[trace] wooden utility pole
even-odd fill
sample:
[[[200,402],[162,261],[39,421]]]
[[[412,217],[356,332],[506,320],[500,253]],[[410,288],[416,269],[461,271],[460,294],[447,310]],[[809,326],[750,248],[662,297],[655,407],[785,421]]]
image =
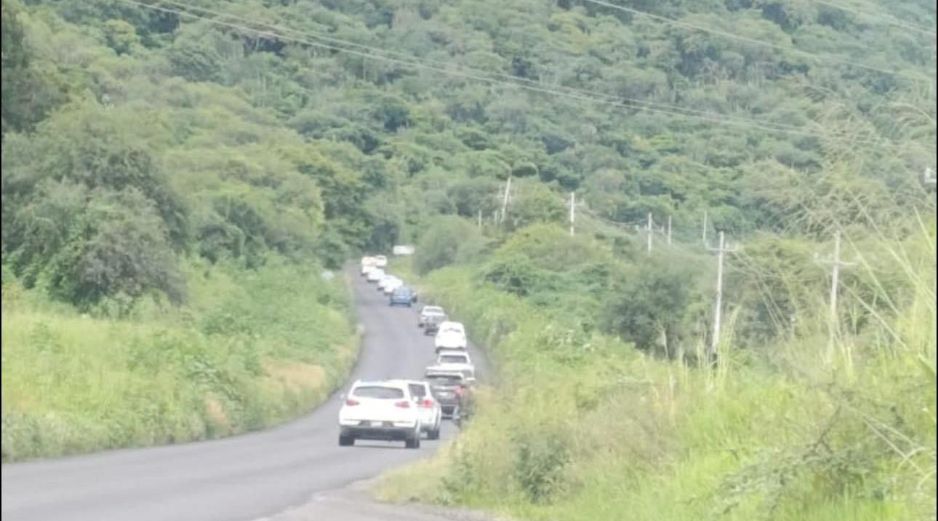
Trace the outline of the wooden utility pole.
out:
[[[718,253],[716,291],[713,324],[713,329],[710,348],[708,354],[711,356],[717,354],[719,345],[721,324],[722,306],[723,270],[725,253],[732,253],[739,250],[736,248],[727,248],[724,241],[724,231],[719,231],[719,245],[717,249],[707,248]]]
[[[570,195],[569,220],[570,226],[570,235],[574,236],[575,232],[574,228],[575,222],[575,192],[571,192]]]
[[[509,176],[506,182],[506,186],[504,194],[502,206],[501,211],[501,222],[504,223],[506,218],[509,201],[509,197],[511,186],[511,176]]]
[[[829,302],[829,333],[827,357],[828,363],[832,362],[836,339],[839,332],[839,321],[837,312],[840,268],[849,267],[855,265],[855,263],[842,261],[840,257],[841,255],[841,236],[839,231],[836,231],[834,237],[834,251],[832,256],[825,259],[820,259],[815,255],[816,260],[820,263],[824,264],[828,264],[832,266],[831,288]]]

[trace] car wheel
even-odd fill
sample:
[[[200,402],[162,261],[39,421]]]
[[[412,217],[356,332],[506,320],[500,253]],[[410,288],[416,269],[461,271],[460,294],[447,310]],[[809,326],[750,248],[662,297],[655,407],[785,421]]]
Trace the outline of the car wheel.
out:
[[[340,435],[339,438],[339,445],[342,446],[350,446],[354,445],[354,437],[346,435]]]
[[[420,430],[419,428],[405,440],[405,447],[409,449],[420,449]]]
[[[429,431],[428,430],[427,439],[430,440],[438,440],[440,437],[440,426],[438,423],[434,428]]]

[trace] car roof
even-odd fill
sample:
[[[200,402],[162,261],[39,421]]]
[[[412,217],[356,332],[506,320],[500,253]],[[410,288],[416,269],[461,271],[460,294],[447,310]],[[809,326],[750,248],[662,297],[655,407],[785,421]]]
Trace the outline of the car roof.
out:
[[[391,380],[358,380],[353,383],[352,388],[371,386],[389,387],[402,388],[406,387],[406,380],[393,379]]]
[[[444,329],[448,327],[456,328],[460,329],[464,329],[464,327],[462,323],[453,321],[446,321],[440,324],[441,329]]]

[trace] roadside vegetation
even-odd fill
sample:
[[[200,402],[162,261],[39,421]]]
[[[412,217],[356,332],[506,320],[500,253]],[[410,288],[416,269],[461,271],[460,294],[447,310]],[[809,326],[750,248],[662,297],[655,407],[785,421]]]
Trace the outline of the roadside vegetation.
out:
[[[432,271],[420,281],[426,302],[437,302],[465,323],[475,342],[487,347],[498,368],[497,379],[481,391],[478,414],[460,436],[434,459],[384,476],[378,494],[388,500],[462,504],[506,513],[520,519],[569,520],[671,520],[716,519],[837,520],[932,519],[935,514],[935,223],[933,215],[925,222],[910,222],[908,229],[870,230],[849,254],[860,264],[844,283],[843,326],[829,360],[824,268],[813,263],[808,252],[826,245],[780,237],[763,237],[748,244],[747,256],[730,262],[724,335],[714,367],[704,354],[709,324],[713,257],[695,247],[663,247],[649,258],[640,248],[641,238],[601,242],[590,236],[570,238],[561,227],[537,224],[506,237],[492,237],[485,260],[451,265]],[[765,306],[792,312],[767,333]],[[615,254],[611,243],[633,243],[634,253]]]
[[[303,381],[338,380],[352,336],[342,292],[319,276],[361,251],[386,252],[395,242],[418,245],[411,270],[494,356],[499,376],[463,437],[405,479],[387,483],[388,496],[494,508],[528,519],[792,519],[933,519],[935,451],[935,197],[921,188],[922,169],[935,165],[934,5],[921,0],[872,3],[862,10],[827,3],[789,0],[661,1],[420,0],[260,1],[4,0],[2,113],[3,423],[5,459],[208,436],[226,431],[258,426],[314,404],[318,390],[288,392],[271,383],[299,373]],[[722,334],[715,357],[710,353],[716,266],[711,251],[718,230],[743,249],[727,255]],[[813,260],[831,254],[834,233],[842,234],[844,261],[836,320],[829,320],[830,266]],[[650,216],[655,227],[652,253],[637,230]],[[570,192],[576,193],[576,235],[566,231]],[[661,225],[673,225],[673,245],[666,246]]]
[[[275,261],[254,272],[228,266],[209,268],[205,262],[185,266],[190,296],[185,308],[149,301],[139,302],[129,314],[83,313],[22,286],[15,278],[4,278],[2,317],[3,353],[2,367],[3,395],[2,460],[6,461],[63,455],[111,448],[173,443],[220,437],[270,426],[310,410],[340,385],[354,361],[357,346],[351,324],[350,301],[341,281],[321,281],[320,269]]]

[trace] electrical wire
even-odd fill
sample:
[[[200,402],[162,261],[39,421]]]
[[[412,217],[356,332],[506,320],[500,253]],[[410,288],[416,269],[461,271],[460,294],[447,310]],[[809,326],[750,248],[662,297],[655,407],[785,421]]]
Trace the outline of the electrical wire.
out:
[[[629,7],[598,0],[581,0],[589,3],[649,18],[664,23],[688,29],[705,32],[726,38],[783,52],[790,52],[816,60],[820,62],[827,61],[837,64],[866,70],[892,76],[899,76],[918,81],[933,81],[933,79],[921,75],[889,70],[858,63],[854,61],[822,56],[818,54],[791,47],[787,47],[721,30],[695,24],[643,11]]]
[[[554,89],[505,81],[426,64],[419,60],[406,60],[370,53],[276,33],[269,30],[263,30],[210,18],[187,11],[150,4],[134,0],[116,0],[123,3],[172,14],[177,14],[242,31],[262,36],[355,55],[368,59],[393,63],[407,67],[429,70],[466,79],[523,89],[535,92],[611,106],[617,108],[660,113],[719,124],[761,130],[774,133],[781,133],[825,139],[839,139],[845,143],[867,145],[902,151],[914,147],[910,144],[901,145],[889,143],[884,139],[850,139],[802,130],[795,130],[768,126],[761,124],[728,119],[717,114],[707,115],[689,114],[678,109],[667,109],[645,106],[638,106],[623,102],[599,99],[586,95],[567,92]]]

